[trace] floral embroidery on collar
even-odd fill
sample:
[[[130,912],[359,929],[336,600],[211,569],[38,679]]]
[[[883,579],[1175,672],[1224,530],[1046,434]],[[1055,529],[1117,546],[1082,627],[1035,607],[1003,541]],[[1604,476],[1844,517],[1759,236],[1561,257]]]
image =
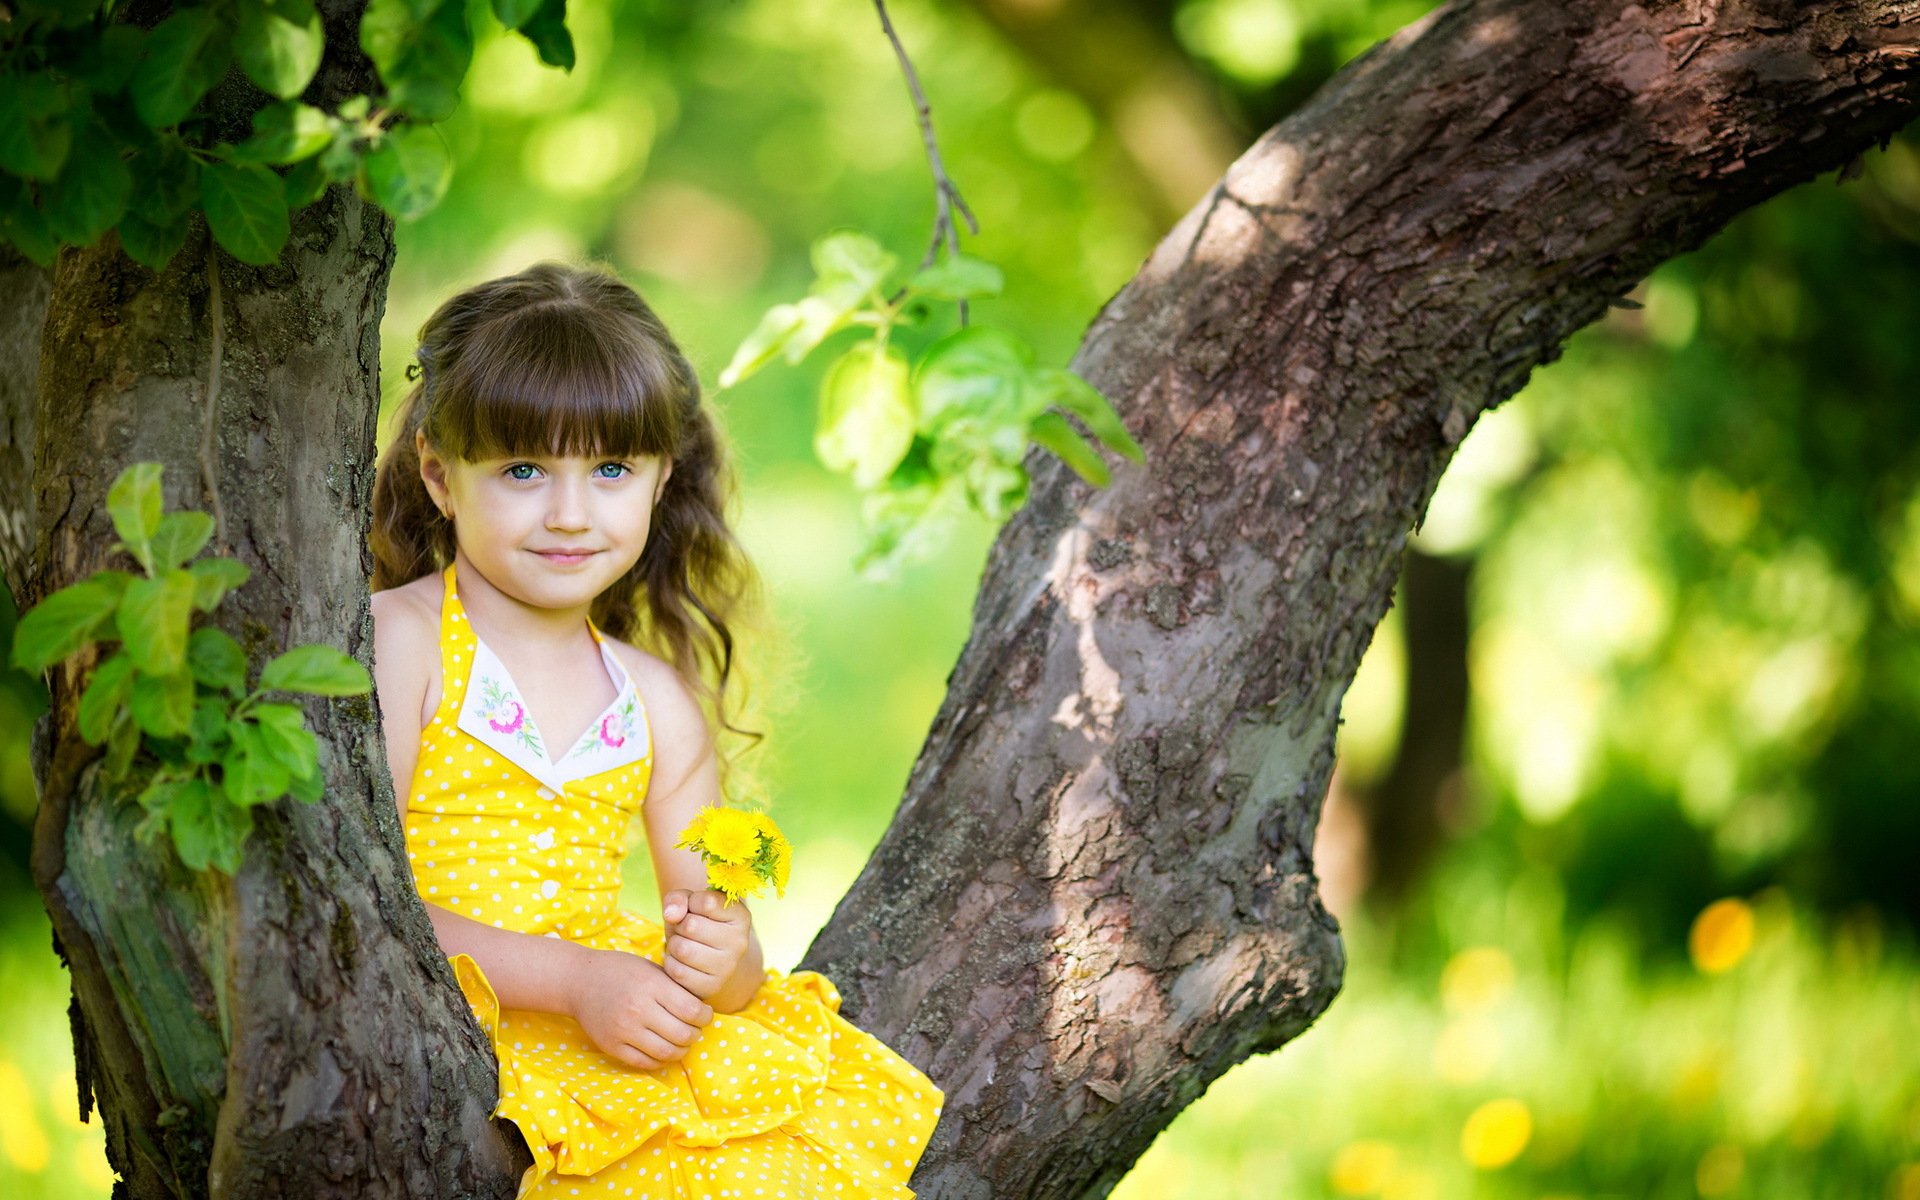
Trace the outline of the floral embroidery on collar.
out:
[[[617,696],[558,761],[548,759],[546,748],[519,691],[497,655],[475,636],[470,677],[457,722],[458,728],[502,754],[552,790],[561,791],[566,783],[645,759],[650,754],[650,739],[636,687],[629,674],[603,641],[598,639],[601,656],[610,678],[618,681]]]

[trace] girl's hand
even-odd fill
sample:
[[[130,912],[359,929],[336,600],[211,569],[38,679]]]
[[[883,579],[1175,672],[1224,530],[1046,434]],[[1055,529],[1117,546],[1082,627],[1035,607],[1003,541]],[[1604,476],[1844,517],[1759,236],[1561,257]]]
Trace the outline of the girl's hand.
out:
[[[663,967],[669,978],[703,1001],[709,1001],[724,987],[747,952],[752,928],[750,913],[742,901],[727,902],[723,893],[712,889],[691,892],[677,888],[663,897],[663,914],[667,936]]]
[[[569,1001],[570,1013],[601,1052],[634,1069],[653,1070],[680,1059],[714,1015],[712,1007],[667,976],[659,965],[644,957],[617,951],[589,950],[582,969],[575,973]]]

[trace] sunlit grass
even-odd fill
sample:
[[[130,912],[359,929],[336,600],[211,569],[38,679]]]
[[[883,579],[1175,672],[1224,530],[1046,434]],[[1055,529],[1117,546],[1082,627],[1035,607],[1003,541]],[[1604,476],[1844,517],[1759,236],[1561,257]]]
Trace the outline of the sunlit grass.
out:
[[[1485,913],[1461,939],[1443,936],[1392,965],[1389,933],[1361,916],[1343,924],[1351,959],[1345,990],[1322,1019],[1290,1046],[1231,1071],[1164,1133],[1115,1192],[1118,1200],[1240,1197],[1549,1198],[1754,1196],[1910,1199],[1919,1177],[1920,1075],[1914,1071],[1909,1030],[1920,1026],[1920,959],[1909,942],[1884,943],[1877,922],[1823,929],[1779,890],[1714,903],[1695,922],[1691,961],[1653,963],[1629,936],[1603,919],[1574,935],[1560,954],[1541,918],[1537,875],[1518,888],[1457,862],[1436,880],[1437,903]]]

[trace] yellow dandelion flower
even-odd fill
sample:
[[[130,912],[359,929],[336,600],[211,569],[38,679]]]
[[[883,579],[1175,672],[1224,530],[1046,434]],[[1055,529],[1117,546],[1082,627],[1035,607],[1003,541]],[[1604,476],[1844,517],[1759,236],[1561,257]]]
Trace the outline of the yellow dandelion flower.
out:
[[[737,809],[716,809],[706,822],[702,842],[704,850],[715,859],[728,864],[749,864],[757,854],[759,834],[751,816]]]
[[[778,826],[770,816],[763,812],[754,812],[749,815],[756,830],[770,842],[784,840],[784,836]]]
[[[1500,1098],[1483,1103],[1469,1116],[1462,1130],[1460,1144],[1462,1156],[1476,1168],[1491,1170],[1506,1166],[1519,1156],[1531,1138],[1532,1120],[1530,1110],[1522,1101],[1512,1098]]]
[[[722,892],[731,899],[737,900],[751,895],[761,887],[763,882],[758,873],[749,865],[718,862],[709,864],[707,871],[709,887]]]
[[[694,817],[683,831],[676,845],[679,848],[699,850],[701,841],[711,814],[719,810],[709,807],[703,807]]]
[[[1697,915],[1689,934],[1689,949],[1695,965],[1704,973],[1715,974],[1730,970],[1744,958],[1752,948],[1755,940],[1755,919],[1753,909],[1740,898],[1724,898],[1709,905]]]

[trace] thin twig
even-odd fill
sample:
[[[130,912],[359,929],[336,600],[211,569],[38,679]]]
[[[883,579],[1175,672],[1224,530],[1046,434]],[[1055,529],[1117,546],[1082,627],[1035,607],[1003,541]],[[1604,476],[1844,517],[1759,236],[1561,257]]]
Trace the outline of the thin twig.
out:
[[[216,244],[209,228],[207,243],[207,262],[211,327],[211,345],[203,439],[200,456],[203,485],[209,497],[216,525],[216,544],[222,553],[230,552],[214,462],[216,415],[219,408],[223,346],[223,305]]]
[[[930,107],[909,57],[891,23],[884,0],[873,0],[882,26],[894,49],[914,101],[917,119],[936,187],[936,214],[932,237],[920,264],[922,269],[932,264],[943,241],[950,255],[958,253],[958,232],[951,213],[957,209],[966,222],[972,236],[979,236],[978,222],[960,194],[956,184],[946,172],[933,129]],[[967,324],[967,303],[962,299],[958,304],[961,325]]]

